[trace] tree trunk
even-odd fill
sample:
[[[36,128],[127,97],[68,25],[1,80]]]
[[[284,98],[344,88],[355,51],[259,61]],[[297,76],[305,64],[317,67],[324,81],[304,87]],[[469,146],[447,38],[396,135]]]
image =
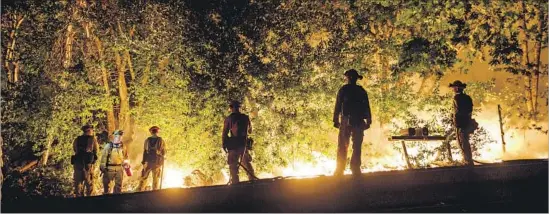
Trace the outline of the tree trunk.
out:
[[[24,20],[23,16],[19,17],[18,15],[13,15],[13,23],[11,31],[9,35],[9,41],[5,57],[5,67],[7,71],[8,77],[8,81],[13,83],[18,81],[19,71],[19,64],[15,59],[15,54],[16,40],[18,32],[19,29]]]
[[[49,136],[48,135],[46,148],[41,158],[40,165],[43,166],[47,165],[48,160],[50,151],[53,141],[53,137]]]
[[[425,83],[427,79],[427,77],[423,77],[422,79],[421,77],[421,81],[417,92],[415,93],[417,94],[421,94],[424,87]]]
[[[135,75],[132,64],[130,55],[128,49],[126,49],[123,54],[124,54],[123,59],[128,66],[130,74],[131,79],[133,80],[135,79]],[[117,26],[119,35],[123,38],[127,38],[126,34],[125,34],[121,24],[120,25],[120,21],[117,21]],[[133,35],[133,29],[131,29],[129,33],[131,38],[131,35]],[[124,66],[125,68],[125,65]]]
[[[532,80],[532,73],[530,68],[529,45],[529,37],[527,25],[527,18],[526,18],[528,11],[526,7],[525,0],[521,1],[522,12],[521,16],[522,20],[522,24],[521,31],[523,35],[523,40],[522,44],[523,54],[522,63],[526,72],[527,81],[526,79],[527,95],[526,97],[528,110],[530,114],[530,116],[534,115],[535,109],[533,93]]]
[[[163,57],[158,63],[159,80],[160,84],[164,84],[166,73],[166,68],[169,63],[169,57]]]
[[[124,61],[121,57],[119,52],[115,50],[115,61],[118,72],[118,84],[120,104],[120,110],[118,116],[119,125],[119,129],[121,129],[128,133],[131,132],[130,127],[130,110],[128,92],[127,84],[125,78],[125,74],[126,66]],[[127,138],[129,135],[124,135],[124,138]]]
[[[135,73],[133,67],[133,65],[131,61],[131,57],[129,51],[130,50],[125,50],[124,55],[124,56],[126,60],[126,64],[127,63],[130,74],[131,79],[132,81],[135,80]]]
[[[115,54],[118,71],[118,76],[119,90],[120,102],[119,123],[121,123],[121,129],[123,129],[125,133],[124,138],[125,142],[132,142],[133,138],[134,131],[134,127],[133,125],[134,121],[129,112],[131,107],[130,102],[128,94],[128,84],[125,79],[126,63],[129,70],[131,81],[132,83],[135,79],[135,73],[134,71],[130,53],[127,48],[123,53],[122,59],[120,59],[120,52]],[[120,37],[124,38],[128,38],[124,32],[119,20],[117,20],[117,24],[118,30]],[[129,33],[130,39],[133,34],[133,29],[132,28]]]
[[[152,60],[150,59],[148,59],[145,67],[143,71],[143,78],[141,80],[141,85],[143,86],[147,84],[148,83],[150,70],[152,64]]]
[[[522,8],[522,12],[521,17],[523,22],[522,23],[522,28],[521,30],[523,34],[523,57],[524,57],[523,61],[527,66],[530,62],[529,55],[528,43],[529,39],[527,24],[527,22],[526,17],[528,12],[524,0],[521,1]]]
[[[523,79],[525,83],[524,88],[525,86],[525,93],[527,109],[530,114],[533,112],[532,91],[532,76],[528,74],[527,74],[523,76]]]
[[[14,70],[13,78],[13,82],[18,82],[19,80],[19,72],[20,68],[19,66],[19,62],[13,62]]]
[[[126,63],[127,63],[130,74],[131,80],[131,84],[136,84],[134,83],[135,79],[135,73],[133,68],[133,64],[131,60],[131,54],[130,56],[129,50],[125,50],[124,55]],[[131,114],[128,114],[129,120],[129,126],[125,136],[128,142],[132,142],[135,128],[134,125],[135,121]],[[131,100],[131,103],[128,97],[128,109],[135,107],[130,105],[131,104],[136,105],[134,100]]]
[[[541,26],[545,26],[547,21],[545,17],[544,11],[540,10],[539,9],[537,13],[538,21],[535,48],[536,53],[535,64],[536,65],[534,75],[535,82],[534,89],[533,100],[534,98],[533,109],[536,116],[537,114],[538,109],[539,85],[539,79],[541,71],[541,62],[542,64],[541,58],[542,42],[544,37],[543,34],[547,32],[543,31],[543,27]]]
[[[64,68],[66,69],[70,67],[72,59],[72,45],[74,38],[75,33],[73,29],[73,25],[71,24],[70,23],[67,27],[65,42],[65,48],[64,46],[65,55],[63,63]]]
[[[109,79],[109,73],[107,70],[104,58],[104,56],[102,44],[98,37],[95,37],[95,42],[99,57],[100,63],[100,67],[102,75],[102,81],[104,86],[105,92],[105,99],[110,100],[111,100],[110,94]],[[109,106],[109,109],[106,110],[107,118],[107,127],[108,133],[113,133],[116,128],[116,123],[114,113],[112,106]]]

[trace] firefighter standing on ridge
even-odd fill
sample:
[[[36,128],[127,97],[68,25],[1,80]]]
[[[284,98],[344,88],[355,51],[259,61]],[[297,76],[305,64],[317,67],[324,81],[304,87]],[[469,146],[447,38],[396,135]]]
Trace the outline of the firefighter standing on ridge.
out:
[[[467,166],[473,166],[474,164],[472,157],[472,153],[471,146],[469,140],[469,136],[475,128],[472,122],[473,122],[472,118],[473,104],[472,100],[470,96],[464,93],[464,89],[465,89],[467,85],[458,80],[456,80],[448,86],[452,87],[455,94],[453,100],[453,107],[454,109],[453,120],[456,130],[456,138],[458,142],[463,153],[464,159]]]
[[[236,101],[232,101],[229,106],[232,113],[225,119],[222,135],[222,142],[224,151],[228,153],[228,162],[230,173],[230,183],[235,184],[239,183],[239,177],[238,175],[240,162],[242,164],[250,180],[254,180],[256,179],[253,168],[251,164],[252,158],[245,146],[247,146],[248,134],[252,132],[252,128],[249,116],[240,112],[240,102]]]
[[[74,183],[74,194],[76,197],[87,196],[91,196],[94,188],[93,179],[94,181],[93,173],[94,169],[94,165],[97,159],[97,154],[99,147],[98,143],[94,135],[94,130],[92,125],[86,125],[81,128],[83,135],[79,136],[74,140],[73,144],[73,148],[75,155],[71,156],[71,164],[73,165],[74,171],[73,177]]]
[[[100,165],[100,169],[103,174],[103,180],[104,194],[108,194],[111,193],[111,184],[114,180],[114,193],[118,194],[122,192],[123,182],[123,176],[124,172],[123,165],[129,164],[128,157],[127,147],[124,146],[121,139],[122,139],[123,131],[119,130],[115,130],[113,134],[114,138],[112,142],[107,143],[103,150]]]
[[[138,187],[139,191],[144,191],[146,182],[149,175],[152,171],[153,177],[153,184],[152,189],[156,190],[160,188],[160,180],[162,172],[162,167],[164,163],[164,159],[166,152],[166,144],[161,137],[158,136],[160,128],[158,126],[154,126],[149,129],[152,136],[146,139],[144,144],[143,161],[142,159],[143,168],[141,176],[139,185]]]
[[[352,148],[353,148],[350,166],[353,175],[361,174],[360,166],[361,164],[361,149],[365,130],[369,128],[372,122],[369,101],[367,93],[361,86],[357,85],[357,80],[363,78],[355,69],[349,69],[344,74],[348,83],[338,91],[336,103],[333,117],[334,127],[339,128],[337,159],[337,165],[334,174],[335,176],[343,175],[345,169],[347,158],[347,154],[350,137],[352,137],[353,144]]]

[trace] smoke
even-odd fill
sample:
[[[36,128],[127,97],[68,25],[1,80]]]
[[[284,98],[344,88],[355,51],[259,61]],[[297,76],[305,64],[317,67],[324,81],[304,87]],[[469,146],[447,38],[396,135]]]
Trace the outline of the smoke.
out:
[[[367,146],[363,148],[363,161],[367,169],[367,171],[371,171],[375,169],[400,169],[406,166],[406,163],[404,157],[401,152],[396,149],[394,149],[400,145],[400,141],[389,141],[389,137],[391,136],[390,129],[392,126],[387,124],[382,126],[379,122],[374,122],[370,128],[365,133],[365,137],[364,142]]]
[[[479,124],[479,126],[486,128],[491,138],[495,140],[495,145],[487,145],[487,148],[480,153],[491,153],[495,158],[504,160],[525,159],[532,159],[545,158],[549,157],[549,141],[546,133],[539,130],[522,128],[516,128],[529,121],[525,119],[521,120],[516,118],[512,120],[503,118],[503,126],[505,146],[505,154],[503,151],[503,146],[497,106],[496,104],[491,104],[487,105],[484,105],[482,110],[475,119]],[[547,122],[534,123],[542,130],[547,130]]]
[[[133,136],[132,137],[132,141],[125,144],[128,150],[128,155],[131,167],[133,172],[133,176],[130,177],[126,176],[126,179],[130,182],[137,182],[141,174],[142,164],[141,165],[143,150],[144,150],[143,145],[143,144],[145,140],[148,136],[144,133],[136,130]]]

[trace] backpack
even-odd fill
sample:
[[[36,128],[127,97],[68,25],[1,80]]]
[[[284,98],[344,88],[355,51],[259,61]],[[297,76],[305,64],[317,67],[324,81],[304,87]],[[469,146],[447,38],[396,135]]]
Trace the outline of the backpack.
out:
[[[229,138],[225,147],[230,150],[239,148],[245,146],[246,146],[248,126],[249,119],[247,115],[240,113],[232,113],[229,117],[230,125],[229,123],[230,134]]]
[[[118,144],[115,144],[111,142],[109,142],[109,149],[107,157],[107,165],[119,165],[121,166],[125,158],[124,157],[124,148],[122,143]]]
[[[348,122],[350,126],[359,127],[364,125],[364,121],[365,111],[368,107],[366,103],[366,91],[361,86],[355,85],[347,85],[344,92],[343,103],[342,108],[342,112],[344,116],[349,118]]]
[[[471,119],[470,121],[469,119],[469,123],[464,129],[464,131],[469,134],[471,134],[476,130],[477,130],[479,125],[477,121],[475,119]]]
[[[86,165],[89,164],[93,164],[95,163],[97,159],[96,155],[92,152],[88,152],[88,147],[92,147],[93,150],[94,138],[95,137],[91,136],[81,135],[83,136],[78,136],[76,140],[77,153],[71,157],[71,163],[74,164],[82,164]]]
[[[150,137],[146,140],[148,141],[148,145],[147,147],[148,149],[146,155],[146,161],[152,164],[157,165],[161,165],[163,162],[163,157],[158,149],[158,144],[162,141],[161,137],[155,137],[157,138]]]
[[[248,122],[248,116],[244,114],[242,114],[234,113],[230,115],[231,119],[230,129],[231,137],[243,137],[247,136]]]

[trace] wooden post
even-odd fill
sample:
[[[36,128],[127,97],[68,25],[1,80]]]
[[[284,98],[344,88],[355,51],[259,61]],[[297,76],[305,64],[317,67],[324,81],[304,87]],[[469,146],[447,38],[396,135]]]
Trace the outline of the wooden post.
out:
[[[448,158],[450,162],[453,162],[453,159],[452,154],[450,141],[451,137],[449,140],[445,140],[444,142],[445,146],[447,149],[448,154]]]
[[[503,124],[502,120],[501,111],[501,107],[498,103],[498,111],[499,121],[501,134],[502,146],[502,150],[504,154],[506,151],[504,136]]]
[[[410,162],[408,152],[407,154],[407,149],[405,143],[405,141],[401,141],[401,143],[403,150],[405,158],[408,168],[408,169],[412,169],[412,166]]]

